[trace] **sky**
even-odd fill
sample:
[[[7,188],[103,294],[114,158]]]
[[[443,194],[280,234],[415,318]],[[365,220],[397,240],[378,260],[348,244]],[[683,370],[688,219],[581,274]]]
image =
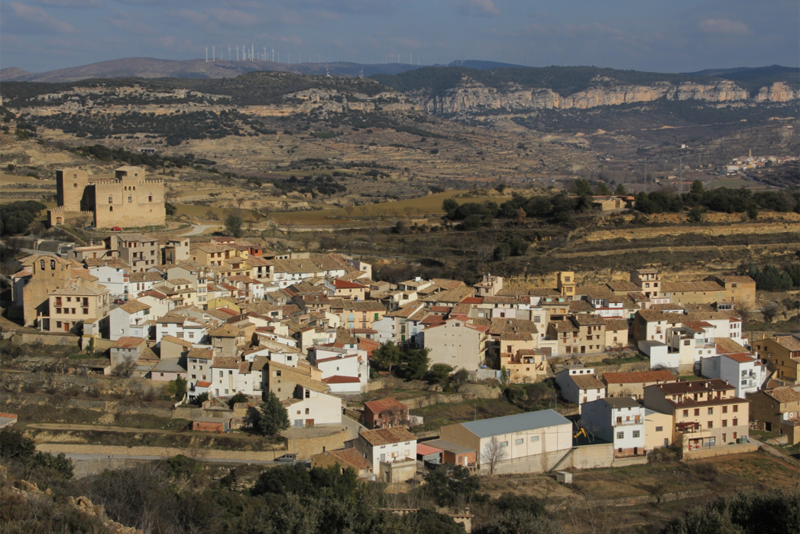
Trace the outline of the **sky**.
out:
[[[687,72],[705,69],[771,65],[800,66],[800,3],[796,0],[593,0],[566,0],[546,2],[515,0],[157,0],[0,0],[0,68],[18,67],[33,73],[128,57],[153,57],[163,59],[196,59],[213,56],[236,59],[236,47],[253,46],[256,52],[284,62],[351,61],[362,63],[403,62],[417,64],[447,63],[460,59],[491,60],[532,66],[583,65],[663,72]]]

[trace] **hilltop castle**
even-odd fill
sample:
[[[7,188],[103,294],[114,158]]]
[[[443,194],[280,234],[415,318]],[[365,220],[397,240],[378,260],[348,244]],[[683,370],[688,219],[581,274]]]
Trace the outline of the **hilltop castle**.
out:
[[[48,221],[51,226],[79,222],[82,218],[84,224],[91,219],[97,228],[156,226],[164,226],[165,220],[164,183],[160,180],[146,180],[144,168],[125,166],[115,170],[115,177],[111,179],[91,179],[86,171],[75,168],[57,170],[57,207],[48,211]]]

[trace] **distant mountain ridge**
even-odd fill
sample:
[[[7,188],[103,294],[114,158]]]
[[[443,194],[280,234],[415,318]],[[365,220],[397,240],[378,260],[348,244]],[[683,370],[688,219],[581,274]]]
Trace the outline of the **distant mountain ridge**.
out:
[[[414,65],[398,63],[364,65],[346,62],[289,64],[269,61],[230,61],[226,60],[206,61],[202,59],[192,60],[168,60],[153,58],[136,57],[112,60],[40,73],[31,73],[15,67],[0,70],[0,82],[16,81],[57,83],[64,82],[73,82],[87,79],[130,78],[155,78],[210,79],[233,78],[250,72],[265,71],[280,71],[306,75],[357,76],[370,76],[376,74],[396,74],[419,67]]]

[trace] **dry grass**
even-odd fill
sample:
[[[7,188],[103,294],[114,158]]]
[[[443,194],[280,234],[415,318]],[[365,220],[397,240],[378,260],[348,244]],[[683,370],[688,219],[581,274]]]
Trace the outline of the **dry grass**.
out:
[[[281,224],[322,225],[337,225],[363,222],[377,217],[412,218],[424,218],[430,216],[441,216],[444,212],[442,208],[442,203],[445,199],[457,197],[460,203],[468,202],[505,201],[508,197],[494,196],[462,197],[469,191],[459,190],[431,194],[424,197],[366,205],[353,208],[338,208],[314,211],[292,212],[279,212],[272,214],[271,218]]]

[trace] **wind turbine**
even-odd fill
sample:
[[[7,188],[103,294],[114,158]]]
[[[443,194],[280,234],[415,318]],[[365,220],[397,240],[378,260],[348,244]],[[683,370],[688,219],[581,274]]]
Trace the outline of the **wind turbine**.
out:
[[[271,59],[273,63],[275,60],[275,53],[274,48],[271,49],[272,53],[272,59]]]
[[[207,51],[208,47],[206,45],[205,50],[205,62],[208,62]]]
[[[229,44],[228,48],[229,56],[229,62],[231,59],[231,47]]]
[[[236,47],[237,59],[236,61],[239,61],[239,46],[237,45]]]
[[[267,47],[265,46],[263,47],[264,53],[263,60],[266,61],[267,59]]]
[[[212,46],[212,61],[215,61],[215,46]]]

